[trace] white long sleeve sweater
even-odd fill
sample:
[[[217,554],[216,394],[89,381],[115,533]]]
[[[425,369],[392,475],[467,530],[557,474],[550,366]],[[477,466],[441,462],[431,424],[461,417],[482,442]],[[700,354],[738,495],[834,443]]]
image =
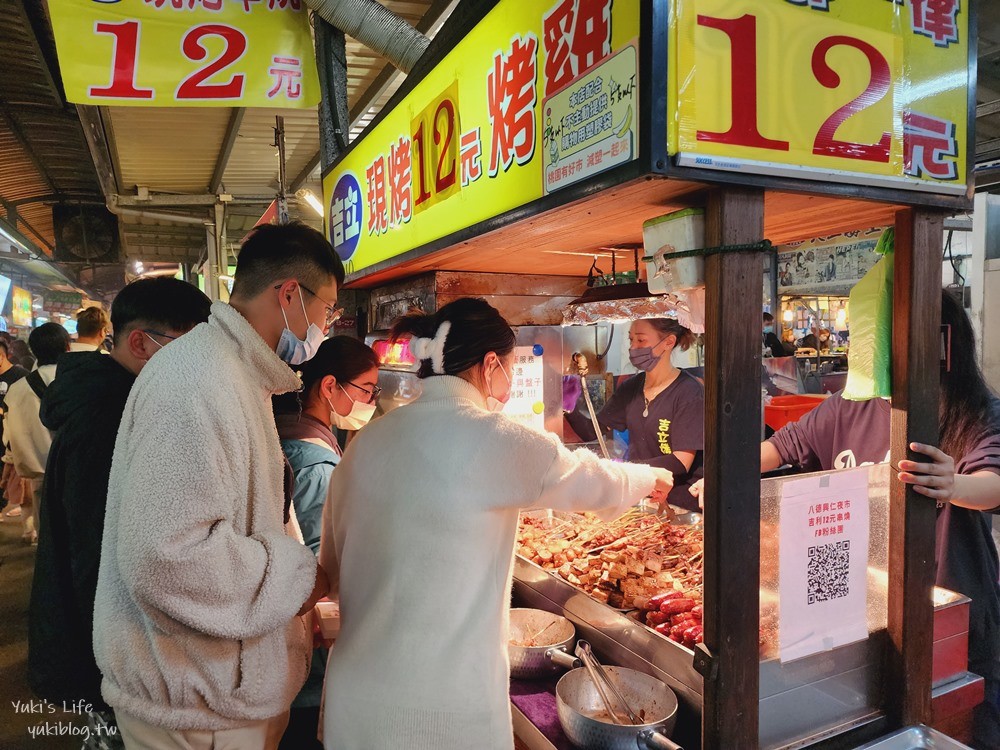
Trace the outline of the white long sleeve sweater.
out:
[[[28,383],[26,378],[22,378],[10,386],[5,398],[8,410],[4,435],[9,444],[12,462],[20,477],[31,479],[38,479],[44,476],[46,464],[52,441],[52,433],[39,421],[40,400]],[[44,365],[37,370],[47,386],[55,378],[57,369],[56,365]]]
[[[295,616],[313,588],[317,571],[314,553],[284,532],[283,460],[270,402],[271,395],[298,388],[299,380],[233,307],[216,302],[209,321],[162,349],[142,371],[128,399],[117,439],[111,472],[95,611],[94,649],[103,676],[102,693],[107,703],[143,721],[168,729],[221,730],[271,718],[286,711],[307,675],[312,646],[302,619]]]
[[[598,511],[611,519],[653,490],[655,479],[650,467],[603,461],[587,451],[569,452],[555,436],[541,433],[486,411],[479,391],[462,379],[442,375],[423,381],[423,395],[412,404],[392,412],[363,429],[349,447],[332,480],[324,520],[320,559],[336,587],[339,583],[342,629],[330,656],[325,689],[324,743],[331,750],[369,750],[402,746],[410,750],[511,750],[513,743],[508,693],[507,618],[519,508],[554,508]]]

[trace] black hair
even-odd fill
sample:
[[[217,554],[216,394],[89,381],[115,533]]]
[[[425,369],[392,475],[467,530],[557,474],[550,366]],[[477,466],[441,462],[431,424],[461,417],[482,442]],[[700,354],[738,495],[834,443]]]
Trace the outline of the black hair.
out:
[[[99,335],[103,329],[107,327],[108,323],[108,317],[101,307],[92,306],[84,309],[77,314],[77,332],[78,336],[86,338],[92,338]]]
[[[684,351],[688,350],[696,341],[696,335],[690,330],[679,323],[676,319],[670,318],[653,318],[644,320],[648,323],[659,333],[665,337],[671,335],[675,335],[675,343],[674,347]]]
[[[407,335],[433,339],[437,334],[442,323],[449,322],[450,326],[444,345],[444,374],[457,375],[480,363],[489,351],[501,356],[509,355],[515,347],[515,335],[510,325],[497,310],[481,298],[461,298],[447,304],[433,314],[426,314],[420,311],[411,312],[396,321],[392,328],[391,339],[396,340]],[[419,379],[435,376],[432,360],[422,360],[418,374]]]
[[[313,358],[301,365],[300,370],[303,387],[301,391],[284,394],[274,399],[274,408],[276,413],[299,413],[304,402],[325,376],[332,375],[341,385],[349,382],[379,365],[378,357],[374,351],[360,340],[342,335],[330,338],[322,342]]]
[[[48,322],[32,330],[28,338],[28,344],[37,361],[38,367],[55,364],[60,356],[69,350],[70,336],[64,327],[56,323]]]
[[[774,319],[773,315],[767,312],[763,312],[763,322],[765,323],[772,322],[775,320]]]
[[[941,323],[950,327],[951,343],[950,369],[943,369],[941,377],[940,427],[940,449],[959,462],[982,438],[992,412],[997,406],[995,402],[996,397],[986,382],[977,360],[975,337],[971,322],[962,305],[948,291],[942,291]]]
[[[27,369],[31,369],[34,365],[35,359],[31,352],[27,343],[20,339],[15,339],[11,342],[10,349],[10,358],[11,362]]]
[[[13,339],[8,332],[2,331],[4,332],[0,332],[0,349],[2,349],[5,356],[9,358],[10,354],[11,346]]]
[[[114,332],[114,341],[117,346],[133,329],[140,328],[186,332],[198,324],[207,321],[210,313],[211,300],[196,287],[186,282],[170,277],[139,278],[124,287],[115,298],[111,308],[111,321]]]
[[[263,225],[255,229],[243,244],[238,256],[232,295],[247,298],[256,297],[281,280],[294,279],[314,291],[335,279],[338,285],[343,283],[345,276],[344,266],[328,240],[319,232],[301,223],[294,222],[286,225]]]

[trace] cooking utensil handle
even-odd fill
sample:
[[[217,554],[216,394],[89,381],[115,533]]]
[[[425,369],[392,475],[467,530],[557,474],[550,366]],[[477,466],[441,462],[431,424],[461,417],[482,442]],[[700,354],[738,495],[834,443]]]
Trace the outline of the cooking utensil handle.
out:
[[[590,644],[583,640],[578,640],[576,652],[587,670],[591,680],[597,690],[605,708],[615,724],[625,724],[616,712],[612,702],[605,688],[603,671],[599,665],[595,665]]]
[[[599,423],[589,392],[586,381],[585,375],[581,372],[580,376],[581,384],[585,401],[596,435],[602,454],[605,459],[610,459],[610,455],[605,440],[603,433],[603,429]]]
[[[552,648],[545,652],[545,656],[553,663],[565,669],[570,670],[583,666],[579,658],[572,655],[561,649]]]
[[[639,732],[636,739],[639,750],[683,750],[683,748],[665,735],[655,730],[648,729]]]

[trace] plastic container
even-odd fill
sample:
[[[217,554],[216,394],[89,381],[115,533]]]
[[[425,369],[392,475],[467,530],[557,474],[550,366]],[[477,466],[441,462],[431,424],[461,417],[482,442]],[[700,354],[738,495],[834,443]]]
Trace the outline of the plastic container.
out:
[[[770,403],[764,406],[764,423],[776,431],[788,423],[797,421],[807,413],[818,406],[825,399],[804,395],[790,395],[786,396],[776,396],[772,398]]]
[[[675,293],[696,288],[704,285],[704,257],[688,257],[674,260],[670,260],[671,253],[704,248],[704,209],[689,208],[645,221],[643,225],[643,240],[647,270],[647,280],[649,291],[654,294]]]

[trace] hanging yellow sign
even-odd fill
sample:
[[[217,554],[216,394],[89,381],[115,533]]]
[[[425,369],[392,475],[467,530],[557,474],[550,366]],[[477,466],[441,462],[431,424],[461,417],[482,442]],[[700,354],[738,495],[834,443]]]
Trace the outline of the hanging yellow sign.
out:
[[[669,149],[683,166],[917,190],[945,194],[965,194],[967,187],[969,56],[968,8],[958,0],[672,0],[671,27]]]
[[[225,106],[295,108],[315,107],[319,100],[319,86],[307,12],[300,0],[82,0],[48,0],[67,99],[80,104],[124,106]]]
[[[639,157],[638,122],[637,47],[640,3],[628,0],[501,0],[478,24],[323,177],[330,242],[354,273],[446,237]]]

